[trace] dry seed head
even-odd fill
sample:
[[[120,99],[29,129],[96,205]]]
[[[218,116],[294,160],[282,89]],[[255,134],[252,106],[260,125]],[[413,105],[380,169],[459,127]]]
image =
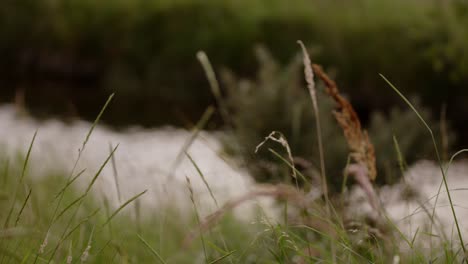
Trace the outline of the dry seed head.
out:
[[[303,54],[304,73],[308,88],[311,98],[313,106],[314,111],[316,116],[316,123],[317,137],[320,159],[321,178],[322,182],[322,188],[326,203],[329,204],[328,189],[326,178],[325,161],[324,153],[323,148],[323,143],[321,131],[321,126],[320,117],[317,99],[314,78],[314,73],[311,67],[311,61],[308,53],[302,41],[299,40],[298,43],[301,47]],[[328,206],[328,211],[330,211]]]
[[[89,256],[89,252],[91,248],[91,245],[88,244],[88,245],[83,253],[81,257],[81,261],[82,263],[87,261],[87,260]]]
[[[327,93],[335,102],[337,106],[336,110],[333,113],[338,123],[342,129],[351,152],[351,156],[353,161],[366,167],[369,179],[375,180],[377,174],[376,169],[375,152],[374,147],[370,141],[367,131],[363,130],[359,119],[351,104],[344,97],[340,95],[338,88],[335,82],[329,78],[319,65],[313,64],[312,67],[315,73],[325,84]]]
[[[68,256],[67,255],[66,262],[67,264],[71,264],[73,260],[72,254],[73,242],[74,241],[70,241]]]
[[[194,192],[191,184],[190,178],[188,176],[184,177],[186,178],[187,185],[190,195],[190,197],[191,201],[195,204]]]
[[[47,232],[46,237],[45,237],[43,242],[40,246],[39,250],[39,254],[43,254],[48,243],[49,232]]]
[[[304,69],[305,78],[308,85],[309,91],[311,95],[314,105],[316,104],[316,92],[314,78],[314,74],[311,67],[311,61],[307,51],[302,41],[298,41],[299,46],[300,45],[303,52],[303,63],[305,68]]]
[[[259,144],[257,145],[255,149],[255,153],[257,153],[260,148],[269,140],[271,140],[280,144],[286,149],[289,160],[290,160],[291,166],[293,166],[292,171],[292,176],[293,178],[297,178],[296,170],[295,170],[294,166],[295,162],[293,158],[291,150],[287,140],[286,139],[282,133],[277,131],[273,131]],[[279,135],[276,138],[275,135]]]

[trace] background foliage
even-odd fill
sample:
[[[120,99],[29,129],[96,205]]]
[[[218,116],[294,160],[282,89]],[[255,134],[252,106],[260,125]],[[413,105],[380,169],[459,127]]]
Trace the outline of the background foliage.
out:
[[[406,93],[419,93],[424,103],[431,107],[433,114],[438,114],[442,103],[448,104],[448,116],[452,117],[458,131],[468,131],[464,117],[468,111],[468,106],[463,102],[468,94],[468,54],[466,50],[468,42],[468,5],[463,1],[456,0],[444,1],[391,0],[321,1],[296,0],[292,3],[278,0],[260,0],[214,1],[188,0],[168,1],[118,0],[98,1],[84,0],[42,1],[26,0],[22,1],[6,0],[0,6],[0,69],[2,73],[0,97],[3,101],[11,101],[18,90],[25,90],[27,104],[37,115],[65,113],[91,119],[110,91],[116,91],[118,96],[105,121],[117,125],[137,124],[148,125],[175,124],[187,125],[197,119],[208,104],[213,102],[201,68],[195,58],[196,51],[201,49],[207,52],[216,69],[227,66],[239,74],[253,78],[257,65],[253,53],[253,45],[263,43],[283,65],[298,51],[295,41],[301,38],[310,48],[314,61],[324,65],[335,72],[336,79],[350,97],[365,122],[369,119],[371,110],[387,110],[399,101],[377,74],[383,73]]]
[[[223,84],[227,89],[227,104],[231,119],[226,122],[233,125],[232,134],[226,142],[228,150],[244,158],[249,169],[258,181],[281,182],[292,182],[291,170],[286,163],[268,150],[270,148],[288,158],[285,148],[279,144],[271,142],[255,153],[256,146],[273,131],[281,132],[287,140],[293,156],[298,162],[295,166],[309,179],[319,179],[320,164],[315,117],[310,97],[304,83],[302,58],[298,56],[285,67],[280,67],[278,62],[264,49],[260,47],[256,50],[260,67],[254,80],[237,77],[228,71],[222,73]],[[434,148],[429,134],[412,110],[408,108],[393,107],[388,114],[380,112],[372,112],[369,123],[369,135],[376,151],[378,175],[377,179],[379,183],[394,183],[399,180],[402,172],[395,143],[397,144],[405,163],[410,164],[419,159],[432,159],[434,155]],[[332,114],[335,104],[326,94],[322,84],[317,80],[320,118],[322,129],[326,168],[328,176],[329,185],[337,191],[341,187],[344,179],[343,171],[347,164],[349,150],[342,131]],[[432,117],[430,110],[421,105],[417,97],[412,99],[421,115],[433,130],[437,141],[441,144],[442,138],[447,141],[444,151],[448,150],[456,138],[448,124],[442,136],[439,122]]]

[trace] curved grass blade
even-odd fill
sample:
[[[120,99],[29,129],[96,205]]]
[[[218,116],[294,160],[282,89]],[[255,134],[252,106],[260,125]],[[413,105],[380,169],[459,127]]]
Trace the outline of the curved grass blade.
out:
[[[15,221],[15,225],[14,226],[16,227],[19,221],[23,211],[30,197],[32,192],[32,188],[30,188],[28,193],[26,197],[18,214]]]
[[[190,161],[197,171],[207,189],[208,189],[209,193],[213,200],[217,208],[219,208],[219,205],[205,177],[204,176],[204,175],[199,167],[190,155],[186,152],[185,153],[187,157],[188,157]]]
[[[117,214],[129,204],[147,192],[147,190],[144,191],[138,194],[131,198],[118,208],[105,222],[102,226],[103,227],[105,227]]]
[[[52,202],[56,200],[61,194],[65,192],[67,188],[83,174],[86,170],[87,169],[84,169],[82,170],[74,177],[69,181],[66,184],[61,190],[57,193]]]
[[[149,243],[139,235],[137,234],[138,237],[143,243],[153,254],[161,263],[166,264],[166,263],[155,249],[153,249]]]
[[[11,206],[4,224],[4,228],[7,228],[12,214],[14,209],[17,198],[19,187],[22,183],[24,179],[29,161],[32,149],[37,135],[38,131],[36,130],[33,137],[28,149],[28,150],[23,166],[21,175],[19,181],[16,186],[13,196],[13,200]]]
[[[460,244],[465,256],[467,254],[465,246],[458,219],[455,211],[454,206],[450,192],[446,177],[446,172],[443,167],[441,157],[437,145],[434,134],[432,130],[418,111],[408,99],[388,80],[384,75],[380,74],[381,78],[396,92],[413,111],[417,116],[426,128],[430,134],[436,154],[440,169],[442,173],[443,183],[447,192],[447,195],[453,216],[458,235],[460,242]]]
[[[209,263],[209,264],[213,264],[217,263],[230,256],[237,251],[234,251],[236,250],[232,251],[214,260]]]
[[[230,123],[228,107],[223,99],[220,87],[213,68],[208,58],[208,57],[204,51],[198,51],[196,55],[199,61],[202,66],[209,83],[212,92],[219,107],[220,113],[225,123],[229,125]]]
[[[184,143],[169,171],[169,178],[172,179],[174,175],[174,173],[182,161],[184,155],[198,136],[200,132],[206,125],[210,119],[214,112],[214,108],[210,105],[205,111],[200,119],[192,130],[192,132],[190,136]]]
[[[67,206],[57,215],[53,221],[57,221],[64,213],[74,205],[76,204],[85,198],[95,183],[97,179],[100,175],[102,171],[109,161],[117,149],[119,145],[117,145],[110,154],[101,166],[89,184],[83,195],[82,195],[76,199]]]

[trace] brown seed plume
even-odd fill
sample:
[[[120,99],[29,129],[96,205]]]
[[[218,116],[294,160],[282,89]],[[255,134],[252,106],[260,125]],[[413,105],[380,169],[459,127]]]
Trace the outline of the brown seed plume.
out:
[[[370,141],[367,131],[363,130],[359,119],[351,104],[344,97],[340,95],[338,88],[335,82],[329,78],[320,65],[314,64],[312,66],[315,75],[325,83],[327,94],[331,96],[336,103],[337,106],[333,113],[338,123],[344,132],[344,135],[350,148],[353,161],[366,167],[369,179],[375,180],[376,176],[376,165],[374,147]]]

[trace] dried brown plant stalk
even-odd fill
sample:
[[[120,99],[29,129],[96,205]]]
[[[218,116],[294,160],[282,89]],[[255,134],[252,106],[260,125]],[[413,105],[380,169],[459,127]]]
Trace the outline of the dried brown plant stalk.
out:
[[[353,175],[355,179],[366,194],[372,207],[377,210],[379,209],[379,202],[371,181],[375,180],[377,174],[375,152],[374,147],[369,138],[367,131],[362,128],[359,118],[356,113],[350,102],[341,95],[335,82],[325,73],[320,65],[312,64],[312,68],[316,76],[324,82],[326,88],[326,92],[335,102],[337,106],[333,113],[334,116],[344,133],[345,138],[351,151],[350,156],[353,160],[353,164],[349,165],[345,173]]]
[[[185,238],[183,243],[184,247],[188,247],[197,236],[206,232],[216,225],[225,213],[248,201],[252,200],[258,197],[273,197],[285,200],[301,208],[305,208],[307,204],[306,196],[303,192],[284,184],[277,185],[264,185],[260,188],[247,193],[239,198],[227,202],[224,206],[208,216],[199,224],[197,229],[188,234]]]
[[[377,174],[376,169],[376,162],[374,146],[370,141],[367,131],[362,129],[360,121],[350,102],[340,95],[338,88],[335,82],[329,78],[327,74],[323,70],[321,66],[314,64],[312,66],[315,75],[325,83],[327,94],[331,96],[338,106],[333,113],[338,123],[343,130],[346,140],[351,151],[351,157],[355,163],[366,166],[367,171],[367,175],[370,180],[375,180]]]

